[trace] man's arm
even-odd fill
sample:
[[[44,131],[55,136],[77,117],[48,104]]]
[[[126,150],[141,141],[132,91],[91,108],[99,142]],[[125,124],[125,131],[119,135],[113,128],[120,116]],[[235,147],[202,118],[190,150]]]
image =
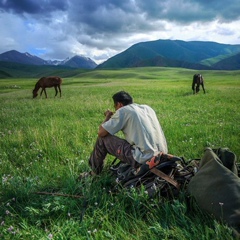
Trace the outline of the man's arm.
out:
[[[102,137],[106,136],[110,133],[106,131],[102,126],[102,123],[99,127],[98,132],[98,136],[101,137]],[[103,123],[108,121],[111,117],[113,114],[114,113],[109,110],[108,110],[104,113],[105,117],[105,121],[104,119]]]

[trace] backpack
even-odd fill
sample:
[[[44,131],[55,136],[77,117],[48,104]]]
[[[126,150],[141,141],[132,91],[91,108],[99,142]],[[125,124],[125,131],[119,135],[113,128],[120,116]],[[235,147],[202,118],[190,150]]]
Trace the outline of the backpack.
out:
[[[141,165],[137,170],[133,168],[128,164],[121,162],[121,161],[115,164],[117,158],[115,158],[110,168],[112,172],[116,179],[116,184],[114,187],[115,189],[120,188],[125,188],[129,189],[134,188],[140,189],[143,185],[145,191],[149,197],[153,197],[157,196],[164,197],[170,199],[174,198],[178,196],[180,191],[187,188],[186,187],[188,183],[197,170],[198,165],[197,160],[195,161],[186,162],[183,157],[179,157],[169,154],[160,153],[160,154],[147,161],[147,162]]]
[[[236,155],[227,148],[220,148],[216,149],[206,148],[203,156],[199,163],[199,169],[197,173],[192,178],[189,183],[187,188],[189,193],[199,206],[203,210],[214,216],[217,220],[223,221],[233,228],[235,235],[240,238],[240,191],[239,164],[237,164],[237,159]]]

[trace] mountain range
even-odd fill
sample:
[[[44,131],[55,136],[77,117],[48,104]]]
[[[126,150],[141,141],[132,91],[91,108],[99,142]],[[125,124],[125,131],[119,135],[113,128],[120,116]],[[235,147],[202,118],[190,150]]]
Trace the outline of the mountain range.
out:
[[[179,40],[157,40],[155,41],[143,42],[135,44],[121,53],[114,56],[96,67],[100,69],[127,68],[136,67],[152,66],[171,67],[177,67],[203,70],[201,69],[211,70],[209,69],[228,70],[235,70],[240,69],[240,45],[221,44],[215,42],[193,41],[187,42]]]
[[[223,44],[214,42],[198,41],[189,41],[189,42],[178,40],[158,40],[154,41],[142,42],[133,45],[124,51],[108,59],[104,62],[98,65],[94,61],[87,57],[77,55],[71,58],[67,58],[63,61],[53,60],[45,60],[28,53],[21,53],[15,50],[13,50],[0,54],[0,71],[5,74],[11,74],[9,71],[14,68],[12,64],[7,70],[7,65],[11,63],[24,64],[34,66],[50,66],[61,67],[61,71],[64,67],[78,69],[113,69],[139,67],[155,66],[164,67],[176,67],[200,70],[240,70],[240,44],[233,45],[229,44]]]
[[[36,56],[30,54],[26,52],[27,53],[21,53],[15,50],[11,50],[0,54],[0,61],[9,62],[19,63],[21,64],[36,65],[40,66],[43,65],[47,65],[64,66],[73,68],[94,69],[97,65],[94,61],[89,58],[83,56],[77,55],[71,58],[65,58],[67,59],[61,61],[57,60],[45,60]]]

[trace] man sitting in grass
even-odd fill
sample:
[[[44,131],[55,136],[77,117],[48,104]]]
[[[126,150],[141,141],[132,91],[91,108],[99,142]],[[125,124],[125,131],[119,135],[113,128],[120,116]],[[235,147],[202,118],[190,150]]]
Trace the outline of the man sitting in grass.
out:
[[[132,98],[126,91],[120,91],[113,95],[114,107],[116,111],[115,113],[109,110],[104,113],[105,119],[99,127],[97,140],[89,161],[92,171],[89,173],[80,175],[80,177],[92,174],[90,175],[100,174],[103,168],[105,158],[107,154],[113,155],[123,162],[129,164],[133,167],[136,168],[161,152],[166,153],[168,152],[166,140],[163,132],[154,110],[150,107],[146,105],[141,105],[134,103]],[[121,130],[125,137],[125,140],[114,135]]]

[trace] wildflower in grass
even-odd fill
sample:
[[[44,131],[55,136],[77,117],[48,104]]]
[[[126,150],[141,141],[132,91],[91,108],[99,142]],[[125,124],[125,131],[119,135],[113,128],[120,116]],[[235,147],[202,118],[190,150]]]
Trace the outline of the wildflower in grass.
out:
[[[53,234],[50,233],[48,236],[49,239],[52,239],[53,238]]]
[[[220,203],[219,201],[219,205],[222,206],[225,204],[221,202]]]
[[[3,184],[7,182],[8,181],[8,177],[4,174],[2,178],[2,182]]]
[[[98,204],[97,202],[94,203],[96,207]]]
[[[12,232],[14,229],[13,225],[12,227],[11,225],[8,229],[9,232]]]
[[[5,223],[3,220],[1,223],[1,225],[2,227]]]
[[[2,179],[2,183],[3,185],[7,185],[11,183],[8,182],[10,181],[8,180],[12,178],[10,174],[6,175],[7,174],[3,174]]]
[[[10,214],[10,211],[6,210],[5,214],[8,215]]]
[[[94,228],[93,233],[96,233],[97,231],[97,229],[95,229]]]

